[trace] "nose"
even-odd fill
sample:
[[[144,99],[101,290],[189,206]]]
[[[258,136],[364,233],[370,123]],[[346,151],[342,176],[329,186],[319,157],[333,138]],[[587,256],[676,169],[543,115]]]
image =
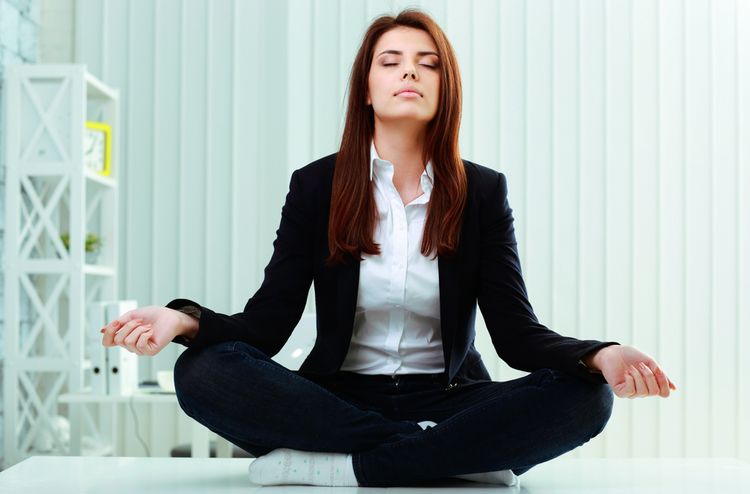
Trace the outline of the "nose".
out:
[[[415,80],[417,79],[416,72],[414,69],[409,69],[404,75],[402,79],[405,79],[411,75],[411,78]]]

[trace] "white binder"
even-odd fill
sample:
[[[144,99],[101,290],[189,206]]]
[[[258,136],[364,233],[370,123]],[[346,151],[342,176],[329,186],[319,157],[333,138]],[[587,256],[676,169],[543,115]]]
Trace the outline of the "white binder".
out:
[[[106,325],[109,321],[106,320],[106,306],[109,302],[94,302],[87,308],[87,315],[88,331],[86,331],[86,338],[87,354],[90,358],[91,362],[90,377],[90,393],[98,395],[108,395],[108,378],[107,349],[102,344],[102,335],[99,330]]]
[[[120,346],[105,348],[107,355],[107,381],[108,393],[111,395],[127,395],[138,389],[138,364],[137,355]],[[106,318],[108,323],[125,313],[138,307],[136,300],[120,300],[106,303],[105,312]]]

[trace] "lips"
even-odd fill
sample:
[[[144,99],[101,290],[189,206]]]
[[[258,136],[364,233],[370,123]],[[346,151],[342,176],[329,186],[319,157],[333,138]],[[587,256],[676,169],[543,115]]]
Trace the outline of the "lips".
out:
[[[395,95],[398,95],[405,92],[409,92],[417,94],[422,97],[422,93],[416,90],[415,88],[407,87],[408,88],[404,88],[398,91]]]

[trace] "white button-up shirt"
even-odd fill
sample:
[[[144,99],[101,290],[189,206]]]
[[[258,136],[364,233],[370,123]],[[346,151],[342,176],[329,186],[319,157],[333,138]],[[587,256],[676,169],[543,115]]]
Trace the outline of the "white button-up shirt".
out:
[[[394,167],[391,162],[379,158],[373,142],[370,153],[370,178],[375,183],[375,196],[379,217],[374,234],[374,241],[380,245],[381,255],[362,254],[355,319],[351,342],[341,370],[367,374],[403,374],[440,373],[445,369],[441,335],[440,316],[438,260],[423,256],[420,252],[428,204],[432,190],[433,170],[431,160],[420,178],[423,194],[405,205],[393,183]]]

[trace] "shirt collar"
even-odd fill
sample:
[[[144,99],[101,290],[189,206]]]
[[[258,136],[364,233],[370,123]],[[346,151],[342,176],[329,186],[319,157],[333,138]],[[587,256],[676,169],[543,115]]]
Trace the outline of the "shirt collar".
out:
[[[376,150],[373,139],[371,142],[369,174],[370,182],[374,179],[375,170],[374,170],[376,163],[387,164],[393,167],[392,163],[379,157]],[[432,161],[430,158],[420,178],[423,190],[423,191],[427,192],[429,187],[431,191],[434,177]]]

